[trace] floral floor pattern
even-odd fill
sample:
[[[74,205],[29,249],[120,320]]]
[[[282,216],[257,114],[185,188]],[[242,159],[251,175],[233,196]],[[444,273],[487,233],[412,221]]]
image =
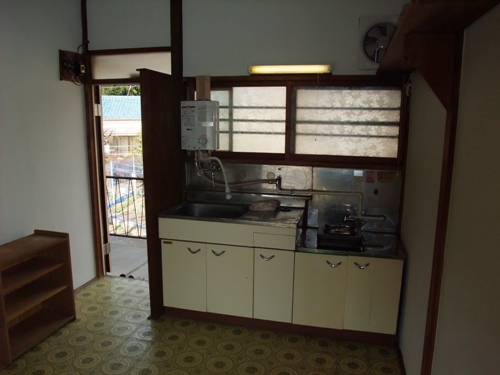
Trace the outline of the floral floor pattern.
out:
[[[59,330],[16,360],[10,367],[0,368],[0,374],[48,375],[113,374],[149,375],[159,374],[174,375],[206,374],[267,375],[338,375],[351,374],[374,375],[404,375],[396,347],[344,341],[267,331],[164,316],[157,320],[148,320],[149,310],[149,287],[147,281],[116,277],[104,277],[90,284],[76,293],[77,319]]]

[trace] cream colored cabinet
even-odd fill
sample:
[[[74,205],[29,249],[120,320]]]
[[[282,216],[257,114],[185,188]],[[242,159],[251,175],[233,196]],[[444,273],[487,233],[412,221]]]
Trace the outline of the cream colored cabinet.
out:
[[[293,249],[295,251],[296,225],[272,226],[256,224],[224,223],[216,221],[190,220],[159,217],[159,233],[162,240],[162,257],[164,306],[253,318],[254,286],[254,247],[291,250],[287,256],[287,265],[282,266],[279,275],[273,274],[274,270],[259,271],[259,275],[267,273],[267,279],[258,282],[258,295],[259,301],[275,300],[277,297],[269,295],[270,289],[263,291],[262,285],[271,279],[274,290],[284,290],[282,299],[287,302],[282,306],[273,301],[279,314],[272,313],[284,321],[291,321],[282,311],[287,305],[289,317],[291,313],[291,291],[293,287],[293,262]],[[286,274],[286,281],[280,277]],[[261,308],[266,302],[259,302]],[[285,266],[290,268],[285,271]],[[269,307],[263,308],[269,311]]]
[[[338,329],[342,329],[344,320],[344,308],[346,288],[347,270],[347,257],[343,256],[304,253],[295,253],[295,278],[293,300],[293,323],[304,325]]]
[[[206,311],[206,245],[202,243],[178,241],[166,240],[162,240],[163,293],[164,306],[200,311]]]
[[[207,244],[207,311],[209,312],[246,317],[252,317],[253,297],[253,253],[252,248],[223,245]]]
[[[263,248],[254,248],[254,297],[253,318],[260,319],[291,323],[292,319],[292,313],[294,266],[294,251],[279,250]]]
[[[163,294],[164,306],[200,311],[247,317],[252,317],[253,295],[253,253],[252,248],[209,244],[194,242],[166,240],[162,240]]]
[[[345,305],[344,329],[390,334],[395,334],[397,326],[403,265],[403,260],[349,256]]]

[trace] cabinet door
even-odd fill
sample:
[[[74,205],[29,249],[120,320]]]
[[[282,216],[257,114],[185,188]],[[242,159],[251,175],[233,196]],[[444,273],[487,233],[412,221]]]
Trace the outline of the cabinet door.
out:
[[[177,241],[162,240],[163,293],[163,302],[164,306],[200,311],[206,311],[206,245],[202,243]]]
[[[293,287],[294,259],[294,252],[290,251],[255,248],[254,253],[254,311],[253,318],[291,323],[292,311]]]
[[[345,295],[347,271],[347,257],[331,255],[300,253],[295,253],[295,274],[293,306],[293,323],[311,326],[340,329],[343,327]]]
[[[344,325],[345,329],[391,334],[395,334],[397,325],[403,264],[403,260],[360,257],[349,257]]]
[[[252,317],[253,307],[253,248],[207,244],[207,311],[210,312],[237,316]]]

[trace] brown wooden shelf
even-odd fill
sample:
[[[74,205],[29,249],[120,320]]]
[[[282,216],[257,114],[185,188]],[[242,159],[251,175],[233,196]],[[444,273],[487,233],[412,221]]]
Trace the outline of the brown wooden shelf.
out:
[[[31,264],[25,268],[23,268],[18,272],[5,276],[2,281],[3,286],[3,290],[4,296],[11,293],[32,282],[42,277],[63,266],[63,263],[52,263],[44,260],[40,260],[40,262],[36,264]]]
[[[464,30],[499,3],[499,0],[414,0],[410,3],[405,5],[399,17],[396,31],[390,43],[387,51],[384,55],[378,69],[377,74],[400,73],[409,73],[415,70],[419,71],[447,111],[452,109],[455,79],[459,76]]]
[[[461,32],[490,10],[500,2],[497,0],[414,0],[404,6],[398,20],[396,31],[386,52],[378,68],[378,73],[392,73],[411,72],[417,68],[411,58],[412,53],[410,50],[413,46],[408,44],[407,38],[409,35],[450,34]]]
[[[66,324],[75,319],[73,315],[64,314],[56,311],[42,310],[9,329],[9,334],[11,338],[11,348],[13,357],[17,357],[31,347],[35,345],[44,339],[49,335]]]
[[[76,318],[70,254],[69,235],[65,233],[35,230],[33,234],[5,244],[0,245],[0,362],[7,365],[11,365],[15,358],[68,322]]]
[[[9,322],[40,304],[59,293],[67,288],[65,284],[64,286],[49,288],[43,286],[39,286],[30,290],[28,294],[19,295],[12,299],[6,302],[6,321]]]
[[[34,234],[30,235],[3,245],[2,246],[2,252],[0,256],[0,271],[21,262],[28,260],[42,250],[50,248],[58,244],[65,242],[65,238],[60,236],[49,236],[37,234],[37,230]]]

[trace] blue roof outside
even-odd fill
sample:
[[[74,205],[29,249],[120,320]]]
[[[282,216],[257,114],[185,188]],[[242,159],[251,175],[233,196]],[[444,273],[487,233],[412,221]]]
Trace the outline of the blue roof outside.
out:
[[[102,102],[103,120],[141,120],[141,107],[140,96],[124,96],[106,95],[102,95]]]

